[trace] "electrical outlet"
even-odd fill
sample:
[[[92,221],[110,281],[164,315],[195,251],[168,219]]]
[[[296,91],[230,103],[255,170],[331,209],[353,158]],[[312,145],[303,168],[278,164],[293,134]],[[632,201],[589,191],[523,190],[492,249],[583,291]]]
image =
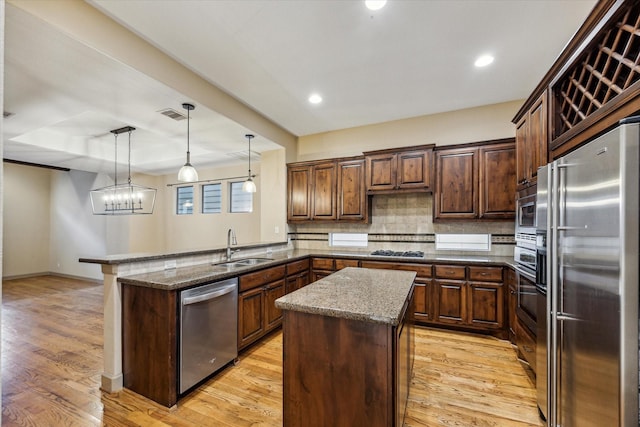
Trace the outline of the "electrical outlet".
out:
[[[274,232],[275,234],[279,234],[279,226],[275,226]]]
[[[176,260],[168,260],[164,262],[164,269],[166,270],[171,269],[175,269],[177,265],[176,262]]]

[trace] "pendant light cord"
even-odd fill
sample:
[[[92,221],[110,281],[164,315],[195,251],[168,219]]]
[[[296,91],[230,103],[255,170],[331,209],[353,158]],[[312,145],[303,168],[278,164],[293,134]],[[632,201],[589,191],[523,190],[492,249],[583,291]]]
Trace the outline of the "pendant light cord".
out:
[[[130,186],[131,182],[131,135],[132,131],[130,130],[128,133],[128,183]]]
[[[115,175],[114,177],[115,185],[117,188],[118,183],[117,162],[117,156],[118,152],[117,147],[118,134],[116,132],[115,135],[115,157],[114,155],[115,160],[114,162]]]
[[[250,179],[251,177],[251,141],[252,137],[248,137],[249,143],[249,151],[248,156],[249,154],[249,159],[248,166],[249,166],[248,173]]]
[[[187,135],[187,146],[188,144],[187,151],[187,162],[190,163],[190,110],[191,109],[187,108],[188,116]]]

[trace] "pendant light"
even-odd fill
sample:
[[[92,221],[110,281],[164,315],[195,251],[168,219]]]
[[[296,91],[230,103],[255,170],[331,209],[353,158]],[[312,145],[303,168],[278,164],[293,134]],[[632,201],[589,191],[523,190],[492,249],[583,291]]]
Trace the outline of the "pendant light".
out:
[[[131,183],[131,132],[136,129],[130,126],[126,126],[121,128],[109,131],[115,136],[114,177],[114,185],[92,190],[90,192],[93,214],[96,215],[123,215],[152,214],[154,209],[156,192],[156,189]],[[128,180],[126,184],[118,184],[117,167],[117,146],[118,134],[128,132]]]
[[[256,193],[256,186],[252,179],[251,168],[251,139],[255,137],[253,134],[247,134],[244,136],[248,139],[249,145],[249,153],[248,151],[249,159],[248,172],[248,176],[247,180],[243,184],[242,191],[252,193]]]
[[[187,153],[186,162],[181,168],[178,174],[178,181],[183,182],[193,182],[198,181],[198,174],[195,168],[191,165],[190,160],[189,130],[190,116],[190,111],[195,110],[195,105],[188,103],[183,103],[182,107],[187,110]]]

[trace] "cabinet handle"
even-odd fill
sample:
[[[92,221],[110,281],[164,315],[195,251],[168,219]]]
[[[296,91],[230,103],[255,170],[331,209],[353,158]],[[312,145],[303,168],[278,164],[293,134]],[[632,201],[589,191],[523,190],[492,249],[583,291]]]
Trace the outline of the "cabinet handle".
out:
[[[516,291],[514,290],[510,290],[510,293],[513,295],[517,294],[516,293]]]

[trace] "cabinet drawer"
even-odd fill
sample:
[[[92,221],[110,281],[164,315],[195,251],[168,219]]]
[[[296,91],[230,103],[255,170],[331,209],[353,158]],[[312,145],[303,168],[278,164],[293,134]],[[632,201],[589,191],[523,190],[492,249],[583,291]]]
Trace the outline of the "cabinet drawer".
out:
[[[292,275],[309,269],[310,263],[309,259],[305,259],[303,260],[297,261],[287,264],[286,270],[287,274],[288,275]]]
[[[441,265],[435,265],[435,276],[438,278],[456,279],[461,280],[465,279],[466,266]]]
[[[502,267],[485,267],[469,266],[469,280],[474,281],[497,282],[502,282]]]
[[[359,267],[359,260],[351,259],[335,259],[335,270],[337,271],[347,267]]]
[[[391,262],[369,261],[361,261],[361,268],[368,268],[387,269],[391,270],[414,271],[416,272],[418,278],[432,278],[432,265],[415,264],[395,263]]]
[[[282,265],[258,271],[244,275],[239,277],[239,291],[241,292],[263,285],[282,279],[285,275],[286,265]]]
[[[312,267],[313,269],[324,270],[334,270],[334,260],[330,258],[313,258],[312,261]]]

